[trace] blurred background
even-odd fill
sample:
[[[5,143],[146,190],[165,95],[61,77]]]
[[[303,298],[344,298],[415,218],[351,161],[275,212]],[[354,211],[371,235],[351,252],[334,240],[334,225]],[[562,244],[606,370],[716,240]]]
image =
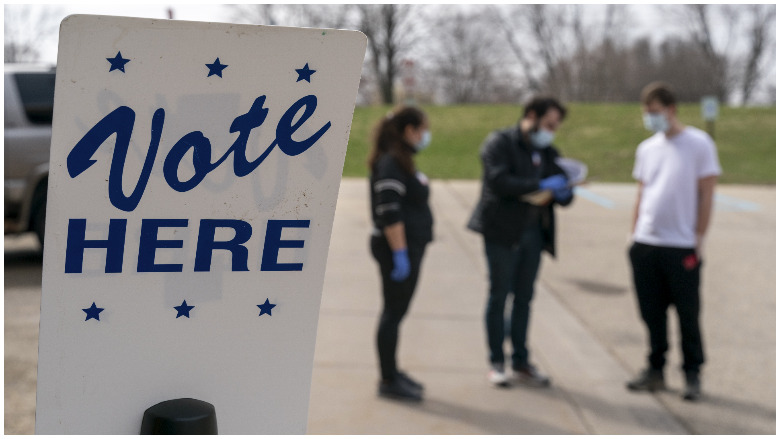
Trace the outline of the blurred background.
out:
[[[641,88],[652,80],[668,81],[679,95],[682,122],[711,131],[718,145],[726,183],[775,183],[774,149],[775,145],[776,61],[776,6],[772,4],[746,5],[712,4],[680,5],[438,5],[382,4],[308,5],[281,4],[117,5],[4,5],[5,63],[56,63],[59,21],[69,14],[102,14],[167,19],[355,29],[364,32],[369,40],[345,166],[344,176],[366,176],[365,161],[373,125],[391,106],[407,103],[422,105],[431,117],[434,147],[419,157],[420,168],[434,178],[479,178],[480,170],[476,155],[480,143],[491,130],[515,123],[527,98],[538,93],[552,94],[569,104],[572,110],[555,143],[565,154],[589,163],[591,181],[629,182],[635,146],[646,136],[637,102]],[[707,96],[720,102],[718,123],[708,125],[702,118],[701,100]]]
[[[369,36],[369,47],[358,104],[393,103],[413,96],[418,102],[441,104],[484,103],[516,103],[534,93],[549,92],[567,101],[634,102],[641,87],[654,78],[674,83],[682,100],[697,101],[704,95],[716,95],[721,102],[737,105],[775,104],[775,4],[743,5],[714,4],[680,5],[373,5],[214,4],[184,5],[4,5],[5,62],[56,62],[58,24],[66,15],[78,13],[292,26],[357,29]]]

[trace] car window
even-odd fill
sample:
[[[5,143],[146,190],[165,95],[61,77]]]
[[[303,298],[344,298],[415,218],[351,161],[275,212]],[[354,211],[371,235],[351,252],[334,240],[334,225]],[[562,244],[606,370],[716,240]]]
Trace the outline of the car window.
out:
[[[34,124],[51,124],[53,115],[54,92],[55,82],[55,74],[47,72],[31,72],[29,73],[17,73],[14,76],[24,108],[24,110],[29,121]]]

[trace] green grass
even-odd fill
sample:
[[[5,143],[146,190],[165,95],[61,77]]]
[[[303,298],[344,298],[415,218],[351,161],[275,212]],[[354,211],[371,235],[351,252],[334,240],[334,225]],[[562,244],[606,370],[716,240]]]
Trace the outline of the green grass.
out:
[[[589,166],[589,181],[630,182],[636,146],[650,134],[643,128],[639,104],[603,104],[573,103],[568,105],[569,115],[557,134],[555,143],[563,155],[583,161]],[[478,153],[481,143],[490,131],[515,124],[523,108],[512,105],[462,105],[458,106],[429,106],[423,107],[430,119],[433,141],[428,149],[415,158],[418,168],[432,178],[447,179],[480,179],[481,169]],[[776,151],[775,108],[733,108],[721,107],[718,121],[715,125],[715,139],[724,173],[720,181],[724,183],[774,184],[776,179],[775,163]],[[344,176],[367,176],[365,164],[374,124],[389,111],[391,107],[358,107],[355,111],[344,170]],[[679,117],[683,123],[705,129],[698,104],[681,105]]]

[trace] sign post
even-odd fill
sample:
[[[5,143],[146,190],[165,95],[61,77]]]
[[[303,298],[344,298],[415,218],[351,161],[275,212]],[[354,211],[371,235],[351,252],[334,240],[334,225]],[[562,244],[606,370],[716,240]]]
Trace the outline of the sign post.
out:
[[[701,99],[701,105],[702,117],[705,121],[707,126],[707,131],[713,139],[715,136],[715,121],[717,121],[719,105],[718,100],[716,96],[706,96]]]
[[[66,18],[61,25],[49,183],[40,326],[36,434],[138,434],[145,410],[163,401],[190,398],[214,405],[221,434],[256,434],[305,433],[314,348],[324,274],[336,202],[366,44],[365,36],[359,32],[78,15]]]

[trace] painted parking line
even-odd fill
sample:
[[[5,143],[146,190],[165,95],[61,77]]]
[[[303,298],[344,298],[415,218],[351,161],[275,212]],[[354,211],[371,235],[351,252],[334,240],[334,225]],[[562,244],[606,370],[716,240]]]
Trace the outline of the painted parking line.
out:
[[[575,194],[579,197],[586,199],[598,205],[607,209],[615,209],[615,203],[611,200],[577,185],[574,189]]]
[[[714,197],[715,205],[715,209],[719,211],[738,212],[757,212],[761,210],[761,205],[757,203],[726,195],[716,193]],[[607,209],[615,209],[616,203],[610,199],[579,186],[574,188],[574,191],[577,196],[585,199]]]
[[[737,212],[756,212],[761,210],[761,206],[758,204],[750,201],[744,200],[734,197],[716,193],[715,196],[715,206],[717,210]]]

